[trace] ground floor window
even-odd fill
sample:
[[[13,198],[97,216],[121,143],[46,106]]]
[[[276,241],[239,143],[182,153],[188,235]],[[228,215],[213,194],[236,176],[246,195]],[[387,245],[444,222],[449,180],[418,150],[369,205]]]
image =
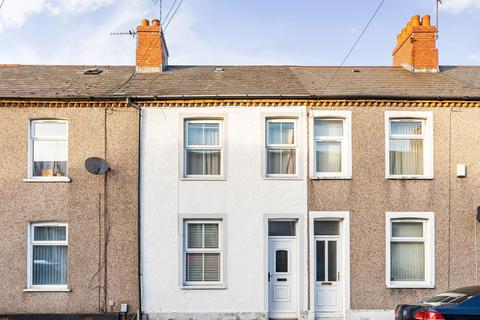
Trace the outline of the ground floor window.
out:
[[[59,223],[32,223],[30,227],[29,252],[29,288],[36,288],[40,289],[44,288],[53,289],[66,289],[67,283],[67,268],[68,234],[67,225]]]
[[[189,286],[222,285],[222,241],[221,232],[222,224],[220,220],[207,220],[203,221],[197,220],[184,220],[184,285]]]
[[[387,257],[387,287],[430,287],[434,285],[434,222],[433,213],[419,213],[393,212],[387,213],[386,226],[387,241],[386,245]]]

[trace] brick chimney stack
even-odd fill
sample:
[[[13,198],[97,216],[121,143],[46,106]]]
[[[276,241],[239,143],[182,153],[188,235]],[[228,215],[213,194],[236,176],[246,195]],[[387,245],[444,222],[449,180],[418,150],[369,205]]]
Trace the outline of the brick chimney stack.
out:
[[[158,19],[153,19],[150,25],[149,19],[143,19],[137,29],[137,38],[136,61],[136,72],[141,73],[152,73],[164,71],[168,65],[168,56],[169,56],[163,33],[161,29],[160,22]]]
[[[420,21],[420,16],[416,15],[409,21],[407,25],[397,37],[397,45],[393,52],[393,66],[402,66],[406,69],[413,72],[418,72],[431,73],[439,71],[438,58],[438,50],[436,47],[436,36],[437,28],[430,25],[430,16],[426,15]]]

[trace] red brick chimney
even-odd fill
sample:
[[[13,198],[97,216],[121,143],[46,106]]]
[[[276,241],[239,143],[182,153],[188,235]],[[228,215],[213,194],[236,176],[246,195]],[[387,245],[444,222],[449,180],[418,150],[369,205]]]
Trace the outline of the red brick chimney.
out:
[[[136,72],[141,73],[147,73],[162,72],[168,65],[168,56],[169,56],[163,33],[161,29],[160,22],[158,19],[153,19],[150,25],[149,19],[143,19],[137,29],[137,38],[136,61]]]
[[[407,25],[397,37],[397,45],[393,52],[393,66],[402,66],[408,70],[414,72],[439,72],[438,59],[438,50],[436,47],[436,36],[437,28],[430,25],[430,16],[426,15],[420,21],[420,16],[417,15],[412,17],[411,21]]]

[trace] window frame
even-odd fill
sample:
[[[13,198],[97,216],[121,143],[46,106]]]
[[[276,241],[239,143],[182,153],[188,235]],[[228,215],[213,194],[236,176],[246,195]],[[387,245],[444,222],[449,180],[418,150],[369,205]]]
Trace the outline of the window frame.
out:
[[[68,151],[69,153],[69,124],[67,119],[29,119],[28,142],[28,166],[27,179],[24,179],[24,181],[31,182],[69,182],[70,180],[68,175],[69,171]],[[34,158],[33,151],[34,153],[33,144],[34,141],[67,141],[67,163],[66,172],[64,176],[51,176],[47,177],[39,176],[34,176],[33,173],[34,163],[33,165]],[[62,123],[66,125],[66,137],[62,138],[52,136],[48,136],[40,138],[34,136],[34,123]]]
[[[224,288],[224,247],[223,240],[224,242],[223,227],[223,219],[195,219],[187,218],[183,220],[182,253],[182,287],[187,289],[194,288]],[[220,257],[219,265],[220,267],[219,281],[187,281],[187,275],[186,258],[188,253],[219,253]],[[218,224],[218,238],[219,248],[188,248],[188,224]]]
[[[351,111],[341,111],[331,110],[327,111],[323,110],[313,110],[310,116],[310,135],[311,151],[310,162],[311,166],[310,173],[311,179],[352,179],[352,115]],[[316,141],[339,141],[336,139],[332,139],[332,137],[315,137],[315,120],[343,120],[343,135],[341,143],[341,162],[342,170],[339,172],[317,172],[316,163]]]
[[[434,212],[386,212],[385,228],[386,236],[386,288],[435,288],[435,229]],[[391,281],[391,242],[420,242],[418,237],[410,237],[394,238],[392,235],[392,228],[393,222],[423,222],[423,237],[425,258],[425,277],[424,281]]]
[[[70,291],[68,288],[68,253],[69,241],[68,243],[69,236],[68,223],[52,222],[37,222],[35,223],[29,223],[28,228],[28,234],[27,238],[28,244],[27,271],[27,289],[23,291]],[[33,248],[35,245],[52,246],[67,246],[67,283],[63,285],[33,285]],[[46,227],[65,227],[65,231],[66,237],[64,241],[35,241],[34,238],[35,227]]]
[[[183,134],[183,157],[182,174],[181,178],[184,180],[220,180],[224,179],[225,175],[225,154],[224,131],[224,119],[215,117],[213,118],[208,117],[204,118],[182,118]],[[220,175],[187,175],[187,150],[216,150],[220,151]],[[188,123],[214,123],[219,125],[219,145],[189,145],[188,136]]]
[[[299,171],[299,151],[298,122],[298,117],[288,117],[276,116],[270,117],[266,116],[264,124],[264,151],[265,163],[264,161],[265,169],[265,178],[270,179],[282,179],[297,178],[300,176]],[[295,150],[295,174],[268,174],[268,150]],[[268,144],[268,134],[269,128],[268,126],[270,122],[275,123],[294,123],[294,144]]]
[[[433,156],[433,112],[406,111],[385,111],[385,179],[433,179]],[[420,139],[418,135],[393,135],[393,138],[402,139],[416,139],[418,140],[423,139],[423,174],[419,175],[394,175],[390,174],[390,138],[392,137],[391,132],[391,121],[422,121],[422,134]]]

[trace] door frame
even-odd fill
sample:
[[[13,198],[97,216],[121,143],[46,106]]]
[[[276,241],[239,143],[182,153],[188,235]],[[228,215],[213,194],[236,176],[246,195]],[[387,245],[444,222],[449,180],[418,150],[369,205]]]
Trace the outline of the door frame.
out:
[[[305,214],[265,214],[263,224],[264,238],[264,264],[263,268],[264,282],[264,309],[266,314],[269,315],[269,284],[268,280],[269,264],[269,247],[268,224],[269,220],[287,220],[296,221],[296,240],[297,260],[296,264],[297,272],[297,281],[296,286],[297,302],[296,315],[298,319],[301,313],[308,309],[306,296],[307,294],[307,290],[301,288],[305,288],[308,282],[306,270],[307,259],[306,254],[306,247],[305,234],[307,234],[306,224],[304,222]]]
[[[315,220],[340,220],[340,229],[341,255],[341,270],[343,270],[342,292],[343,302],[342,314],[337,315],[340,316],[347,317],[350,309],[350,226],[349,211],[309,211],[309,240],[310,244],[309,253],[309,289],[310,293],[309,297],[311,312],[316,316],[315,303],[315,272],[314,268],[315,264],[315,246],[314,223]],[[330,314],[325,317],[330,317],[333,315]]]

